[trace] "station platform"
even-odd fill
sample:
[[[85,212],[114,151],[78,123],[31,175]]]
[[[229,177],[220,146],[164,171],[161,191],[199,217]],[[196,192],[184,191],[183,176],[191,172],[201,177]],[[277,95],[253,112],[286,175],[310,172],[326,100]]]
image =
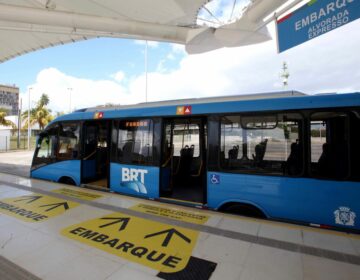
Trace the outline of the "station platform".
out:
[[[0,279],[104,279],[108,280],[123,279],[145,280],[168,279],[254,280],[325,279],[360,279],[360,235],[350,234],[327,230],[237,216],[199,209],[185,207],[54,183],[0,173]]]

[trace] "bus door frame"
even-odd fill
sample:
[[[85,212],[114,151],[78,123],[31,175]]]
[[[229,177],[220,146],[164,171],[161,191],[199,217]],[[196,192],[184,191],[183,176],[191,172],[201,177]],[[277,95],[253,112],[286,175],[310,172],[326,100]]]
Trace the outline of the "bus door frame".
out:
[[[202,200],[201,204],[206,206],[207,202],[207,176],[208,168],[207,164],[208,156],[208,144],[209,142],[207,138],[209,133],[208,130],[208,116],[204,115],[195,115],[197,116],[190,115],[185,116],[165,117],[161,119],[162,123],[161,128],[161,156],[160,160],[159,185],[159,196],[165,198],[171,198],[171,196],[165,195],[167,196],[162,195],[166,190],[161,190],[161,182],[164,170],[162,165],[165,159],[164,158],[163,147],[164,149],[164,142],[166,138],[165,130],[167,125],[171,124],[171,141],[170,145],[172,145],[173,137],[174,126],[176,123],[176,121],[183,121],[183,123],[189,122],[189,124],[199,124],[200,145],[199,150],[200,155],[202,158],[203,164],[201,173],[202,179],[201,190],[202,188]],[[194,203],[191,201],[186,199],[190,203]],[[205,135],[205,133],[205,126],[207,131]],[[172,179],[170,177],[170,185]],[[171,157],[174,157],[173,153]],[[172,173],[172,167],[170,172]],[[172,177],[172,174],[169,176]],[[174,151],[171,152],[174,153]]]
[[[87,131],[86,130],[86,125],[90,123],[99,123],[101,122],[106,124],[107,126],[107,158],[109,163],[106,169],[107,186],[106,187],[108,190],[110,187],[110,170],[111,154],[112,144],[111,133],[113,126],[114,121],[110,119],[89,119],[91,120],[87,120],[81,121],[81,137],[80,135],[81,143],[81,155],[80,159],[81,163],[80,170],[80,185],[85,184],[88,182],[84,182],[84,161],[86,161],[87,160],[83,158],[90,155],[85,155],[85,144]],[[97,167],[97,161],[95,158],[95,170]],[[95,135],[98,136],[98,130]]]

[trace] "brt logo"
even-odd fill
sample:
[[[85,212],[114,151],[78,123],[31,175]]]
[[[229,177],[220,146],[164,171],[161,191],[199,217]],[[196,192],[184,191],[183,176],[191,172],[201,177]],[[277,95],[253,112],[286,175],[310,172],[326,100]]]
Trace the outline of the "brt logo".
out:
[[[148,172],[148,170],[141,169],[127,168],[122,168],[122,182],[133,182],[135,181],[140,182],[143,184],[144,184],[145,178],[145,174],[149,173]]]

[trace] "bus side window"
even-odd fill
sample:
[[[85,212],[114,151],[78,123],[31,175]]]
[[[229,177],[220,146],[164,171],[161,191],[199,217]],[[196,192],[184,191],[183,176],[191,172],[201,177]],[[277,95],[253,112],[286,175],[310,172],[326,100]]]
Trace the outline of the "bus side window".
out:
[[[33,164],[32,169],[36,169],[38,166],[42,166],[53,162],[56,161],[56,155],[58,148],[58,125],[56,124],[48,128],[40,134],[34,156]]]
[[[349,166],[349,117],[347,113],[341,112],[319,112],[311,115],[310,132],[311,142],[311,176],[326,179],[335,179],[342,180],[348,178],[350,173]]]
[[[54,126],[49,128],[48,128],[43,132],[40,135],[38,140],[38,144],[37,148],[35,152],[35,158],[44,159],[56,159],[56,153],[58,149],[58,143],[57,139],[58,135],[58,126]]]
[[[48,135],[46,135],[39,138],[38,147],[37,157],[40,158],[50,158],[51,156],[52,149],[51,148],[53,143],[52,138]]]
[[[351,160],[350,164],[351,170],[351,179],[355,181],[360,181],[360,129],[359,131],[360,123],[360,110],[352,112],[351,111],[350,118],[350,144],[351,150],[352,150],[350,154]]]
[[[74,159],[78,158],[79,152],[78,153],[79,143],[79,134],[80,130],[79,125],[78,123],[64,123],[60,126],[59,133],[59,145],[58,149],[57,158],[59,160],[67,160]]]
[[[303,172],[303,145],[300,133],[302,125],[302,115],[295,113],[281,113],[270,115],[238,116],[226,116],[221,119],[221,138],[220,164],[222,169],[229,170],[236,172],[255,174],[264,174],[294,176],[300,176]]]
[[[149,165],[153,164],[154,160],[153,156],[156,151],[153,144],[153,124],[152,120],[121,120],[119,123],[119,128],[117,146],[117,161],[121,163],[125,163],[145,165]]]

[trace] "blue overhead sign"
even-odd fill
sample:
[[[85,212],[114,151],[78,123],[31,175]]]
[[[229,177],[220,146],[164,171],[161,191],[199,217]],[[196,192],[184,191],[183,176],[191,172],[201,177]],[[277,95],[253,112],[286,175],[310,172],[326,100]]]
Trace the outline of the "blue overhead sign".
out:
[[[278,43],[279,52],[282,52],[293,47],[326,33],[346,24],[359,18],[360,18],[360,0],[312,0],[297,10],[277,21]]]

